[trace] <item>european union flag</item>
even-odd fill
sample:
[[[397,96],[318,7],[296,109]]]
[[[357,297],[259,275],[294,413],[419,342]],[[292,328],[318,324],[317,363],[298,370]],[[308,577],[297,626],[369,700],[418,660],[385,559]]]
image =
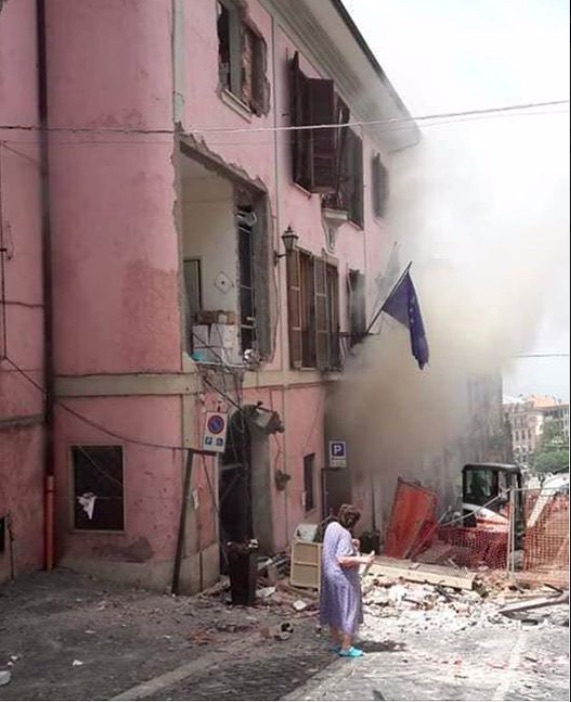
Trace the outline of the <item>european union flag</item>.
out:
[[[421,371],[429,361],[429,349],[421,313],[415,289],[408,270],[390,294],[381,309],[409,329],[412,354],[417,361]]]

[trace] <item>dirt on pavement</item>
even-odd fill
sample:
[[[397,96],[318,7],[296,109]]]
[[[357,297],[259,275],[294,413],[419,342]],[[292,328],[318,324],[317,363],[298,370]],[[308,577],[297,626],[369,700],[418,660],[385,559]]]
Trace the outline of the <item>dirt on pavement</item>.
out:
[[[283,604],[259,605],[250,608],[229,606],[216,597],[179,597],[130,588],[61,570],[50,573],[38,573],[0,587],[0,669],[10,670],[10,684],[0,687],[0,700],[95,700],[109,699],[138,684],[217,651],[224,652],[225,647],[240,648],[248,638],[267,649],[271,642],[262,638],[268,627],[287,620],[310,625],[308,617],[293,610],[290,598],[285,598]]]

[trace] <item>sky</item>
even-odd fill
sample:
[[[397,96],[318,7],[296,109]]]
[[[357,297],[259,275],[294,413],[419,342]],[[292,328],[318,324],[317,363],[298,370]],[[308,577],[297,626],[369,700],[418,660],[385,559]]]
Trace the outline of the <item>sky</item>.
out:
[[[424,252],[450,261],[461,272],[506,278],[505,295],[511,297],[512,306],[505,305],[507,325],[515,315],[522,318],[513,354],[569,353],[569,119],[568,108],[536,111],[538,113],[423,128],[434,171],[433,197],[439,201],[438,223],[426,237]],[[413,115],[420,115],[569,99],[569,7],[565,0],[429,0],[343,0],[385,72]],[[504,391],[505,395],[551,394],[569,401],[569,357],[511,360],[504,369]],[[482,285],[482,300],[494,306],[493,297],[488,302]]]

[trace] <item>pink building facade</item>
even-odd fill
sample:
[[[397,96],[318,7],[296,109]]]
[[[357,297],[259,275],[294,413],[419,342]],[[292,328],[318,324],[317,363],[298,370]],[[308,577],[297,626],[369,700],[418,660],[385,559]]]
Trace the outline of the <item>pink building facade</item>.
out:
[[[181,577],[183,591],[198,591],[215,581],[224,565],[224,542],[256,537],[264,554],[286,549],[298,523],[319,521],[330,508],[324,490],[327,462],[324,417],[328,388],[341,374],[345,356],[373,313],[379,276],[392,244],[383,220],[391,155],[414,144],[418,134],[401,102],[339,2],[255,0],[98,0],[51,0],[47,2],[6,2],[0,11],[1,117],[3,268],[3,357],[0,363],[0,517],[8,517],[0,577],[41,565],[47,554],[56,564],[161,589],[171,583],[182,510],[185,514]],[[187,449],[200,446],[207,411],[228,413],[227,449],[217,457],[195,455],[188,495],[182,495]],[[44,103],[32,45],[45,54]],[[360,124],[401,119],[408,128],[389,130]],[[283,234],[292,230],[297,238],[288,254]],[[53,540],[49,486],[53,471]]]

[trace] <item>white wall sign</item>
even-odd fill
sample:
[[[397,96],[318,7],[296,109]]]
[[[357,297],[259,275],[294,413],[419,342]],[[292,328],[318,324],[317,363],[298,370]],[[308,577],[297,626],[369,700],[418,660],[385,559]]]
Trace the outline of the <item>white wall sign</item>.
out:
[[[203,450],[222,453],[225,451],[227,430],[227,414],[220,412],[206,412],[202,443]]]

